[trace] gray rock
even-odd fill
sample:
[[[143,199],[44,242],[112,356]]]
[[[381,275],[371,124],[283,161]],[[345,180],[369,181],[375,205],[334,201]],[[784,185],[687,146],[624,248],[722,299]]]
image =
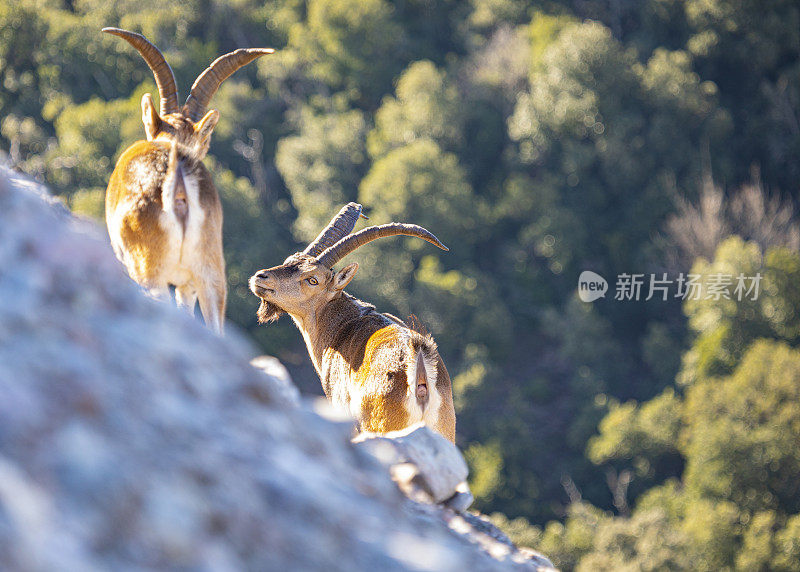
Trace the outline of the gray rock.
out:
[[[301,401],[300,393],[298,389],[294,384],[285,366],[275,357],[266,355],[262,355],[255,358],[250,361],[251,365],[257,369],[262,371],[266,374],[265,378],[265,382],[273,385],[278,394],[289,404],[293,406],[299,406]]]
[[[536,569],[522,552],[511,550],[500,559],[474,529],[454,527],[450,511],[432,504],[427,514],[401,494],[379,461],[350,443],[350,425],[328,421],[306,407],[293,407],[282,392],[280,381],[264,383],[265,375],[249,365],[256,352],[233,328],[223,340],[175,307],[145,297],[113,256],[105,233],[93,224],[73,218],[30,181],[0,167],[0,531],[0,569],[25,571],[182,569],[203,570],[483,570]]]
[[[462,506],[467,497],[471,498],[466,482],[468,475],[468,467],[457,447],[449,441],[423,424],[418,424],[405,429],[384,434],[364,433],[355,438],[354,442],[367,447],[377,458],[390,465],[392,478],[406,495],[419,502],[428,502],[441,503],[457,497],[452,507],[457,508]],[[468,505],[460,509],[465,510]]]
[[[456,486],[453,496],[446,500],[443,504],[446,506],[457,512],[465,512],[474,501],[474,498],[470,491],[467,483],[463,482]]]

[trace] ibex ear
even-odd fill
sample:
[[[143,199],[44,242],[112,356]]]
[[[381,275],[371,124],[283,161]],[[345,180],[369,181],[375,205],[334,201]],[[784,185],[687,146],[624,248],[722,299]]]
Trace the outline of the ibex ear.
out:
[[[219,112],[216,110],[209,110],[194,127],[195,132],[198,136],[201,143],[205,143],[211,135],[219,120],[220,116]]]
[[[154,106],[152,98],[149,93],[145,93],[142,98],[141,104],[142,110],[142,119],[144,124],[147,140],[149,141],[154,139],[156,135],[161,129],[161,120]]]
[[[358,263],[355,262],[345,267],[335,274],[333,284],[333,289],[339,291],[343,290],[356,274],[359,267]]]

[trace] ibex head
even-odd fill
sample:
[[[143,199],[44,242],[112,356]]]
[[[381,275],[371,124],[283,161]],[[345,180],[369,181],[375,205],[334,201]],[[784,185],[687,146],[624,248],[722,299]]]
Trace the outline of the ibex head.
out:
[[[257,315],[262,324],[275,320],[284,312],[296,317],[304,318],[326,303],[339,296],[358,271],[358,263],[351,263],[335,273],[332,266],[361,246],[379,238],[399,235],[416,236],[431,243],[444,250],[449,250],[433,234],[421,227],[413,224],[393,223],[368,227],[350,235],[361,213],[361,205],[350,203],[342,210],[304,251],[289,256],[282,265],[258,271],[250,280],[251,291],[262,300]]]
[[[219,112],[215,110],[207,111],[210,100],[224,80],[241,67],[263,55],[273,53],[273,49],[261,48],[239,49],[217,58],[195,81],[183,107],[179,106],[177,86],[172,70],[160,51],[141,34],[107,26],[102,31],[122,38],[137,49],[153,72],[160,97],[160,110],[156,111],[151,95],[147,93],[141,98],[142,117],[148,141],[160,140],[179,143],[194,159],[201,160],[208,152],[211,134],[219,119]]]

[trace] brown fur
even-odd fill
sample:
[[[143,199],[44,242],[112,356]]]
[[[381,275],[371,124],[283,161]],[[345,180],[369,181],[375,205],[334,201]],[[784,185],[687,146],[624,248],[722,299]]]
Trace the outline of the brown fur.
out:
[[[197,298],[206,323],[222,334],[227,293],[225,279],[225,266],[222,249],[222,207],[210,174],[201,161],[207,152],[211,133],[218,119],[218,112],[212,110],[196,124],[178,113],[160,117],[154,110],[150,96],[146,93],[142,102],[144,122],[148,140],[137,141],[122,153],[110,179],[106,194],[106,221],[116,254],[125,265],[132,279],[156,295],[165,296],[169,285],[175,285],[177,302],[192,312]],[[189,178],[196,184],[197,195],[194,208],[187,188]],[[196,234],[187,239],[192,218],[198,220]],[[166,201],[167,186],[171,189],[170,200]]]
[[[432,338],[410,329],[395,317],[380,313],[372,306],[362,302],[345,293],[343,288],[355,272],[352,265],[335,274],[308,256],[293,255],[283,265],[259,272],[251,278],[251,289],[261,300],[259,319],[266,322],[275,319],[283,312],[289,313],[303,334],[326,396],[336,403],[347,408],[355,415],[362,430],[383,433],[408,427],[410,420],[403,403],[409,397],[417,401],[417,389],[420,379],[419,369],[414,370],[415,378],[409,381],[407,371],[419,353],[436,366],[436,381],[424,379],[428,395],[422,401],[430,403],[430,392],[436,391],[441,398],[436,425],[432,428],[450,440],[455,441],[455,416],[450,378]],[[318,286],[308,285],[309,277],[317,280]],[[351,274],[342,276],[350,269]]]
[[[416,315],[412,314],[408,318],[405,322],[410,329],[426,337],[430,337],[429,331],[419,319]]]
[[[179,110],[175,79],[161,52],[141,35],[116,28],[102,28],[104,32],[123,38],[139,51],[154,74],[158,88],[162,112],[157,110],[149,93],[144,94],[141,101],[142,120],[147,141],[137,141],[121,155],[109,182],[106,195],[106,219],[112,246],[133,279],[159,297],[167,297],[170,284],[174,286],[176,302],[193,313],[197,301],[207,325],[222,335],[227,294],[222,243],[222,207],[210,175],[201,162],[208,152],[212,133],[221,115],[215,110],[205,111],[210,100],[222,82],[241,66],[275,50],[260,48],[238,50],[218,58],[197,78],[183,107]]]

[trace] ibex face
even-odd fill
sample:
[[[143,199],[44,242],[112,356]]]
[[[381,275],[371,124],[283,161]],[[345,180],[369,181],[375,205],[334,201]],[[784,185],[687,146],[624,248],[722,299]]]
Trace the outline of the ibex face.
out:
[[[258,318],[261,323],[267,323],[275,320],[284,312],[303,319],[340,294],[354,276],[358,268],[358,263],[352,263],[336,273],[321,264],[313,257],[299,253],[290,257],[282,265],[260,271],[251,278],[251,290],[262,299],[258,312]]]
[[[134,143],[120,157],[110,179],[106,195],[106,221],[114,250],[134,280],[158,297],[167,297],[169,285],[175,286],[177,303],[192,311],[198,300],[206,323],[218,333],[222,333],[226,299],[225,269],[222,247],[222,208],[210,175],[201,162],[208,152],[212,133],[219,119],[219,111],[206,111],[211,98],[223,81],[239,68],[261,55],[272,53],[271,49],[236,50],[215,60],[196,80],[183,107],[179,107],[175,79],[161,52],[141,35],[115,28],[104,28],[103,31],[123,38],[139,51],[154,74],[160,97],[160,111],[156,110],[150,93],[142,97],[142,116],[147,140]]]
[[[284,312],[290,315],[302,333],[326,394],[333,402],[353,415],[363,430],[383,433],[404,428],[421,421],[452,441],[455,437],[455,420],[450,379],[432,338],[424,332],[411,328],[395,317],[377,312],[374,307],[357,300],[343,291],[356,274],[359,265],[353,263],[338,271],[331,270],[334,264],[361,245],[381,237],[400,235],[416,236],[446,249],[431,233],[419,226],[395,223],[367,228],[350,235],[360,213],[361,206],[352,203],[344,209],[304,252],[291,255],[282,265],[259,271],[250,280],[251,291],[262,300],[258,312],[259,321],[268,322],[276,319]]]

